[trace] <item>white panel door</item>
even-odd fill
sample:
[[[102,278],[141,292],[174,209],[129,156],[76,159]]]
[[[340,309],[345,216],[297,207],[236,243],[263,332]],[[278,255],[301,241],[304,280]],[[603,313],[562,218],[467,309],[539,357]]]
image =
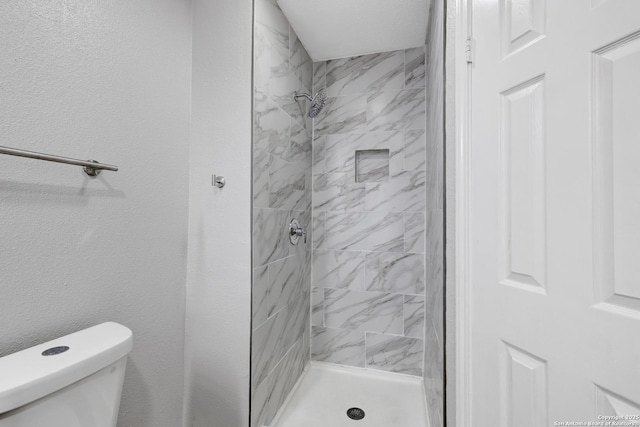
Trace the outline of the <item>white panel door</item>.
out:
[[[473,426],[541,427],[569,421],[586,422],[604,421],[602,417],[618,415],[640,416],[640,0],[473,0],[472,18],[475,55],[472,70],[472,108],[469,212],[470,216],[471,338],[471,404]]]

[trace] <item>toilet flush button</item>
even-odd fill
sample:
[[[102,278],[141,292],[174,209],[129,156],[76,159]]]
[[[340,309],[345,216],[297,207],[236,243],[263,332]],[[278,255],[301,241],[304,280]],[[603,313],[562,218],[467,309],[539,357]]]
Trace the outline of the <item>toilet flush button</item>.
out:
[[[59,346],[57,347],[50,348],[42,352],[42,356],[54,356],[65,352],[69,350],[71,348],[67,346]]]

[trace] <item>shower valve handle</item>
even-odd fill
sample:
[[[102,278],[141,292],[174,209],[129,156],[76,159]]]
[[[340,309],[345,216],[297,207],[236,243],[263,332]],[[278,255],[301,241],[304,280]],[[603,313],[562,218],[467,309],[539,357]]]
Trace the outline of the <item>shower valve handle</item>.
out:
[[[290,236],[304,237],[304,243],[308,242],[307,241],[307,235],[306,231],[302,228],[298,227],[299,228],[291,228],[290,234],[292,235]]]
[[[307,244],[307,232],[303,228],[299,226],[298,222],[294,219],[289,226],[289,234],[290,240],[292,244],[297,244],[297,242],[300,237],[304,237],[304,243]]]

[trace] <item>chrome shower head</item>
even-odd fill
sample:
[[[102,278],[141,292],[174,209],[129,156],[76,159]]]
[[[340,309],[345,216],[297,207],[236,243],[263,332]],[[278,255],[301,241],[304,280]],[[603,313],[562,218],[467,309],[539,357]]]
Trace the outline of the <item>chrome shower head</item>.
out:
[[[311,118],[316,118],[319,114],[323,108],[326,102],[327,98],[326,89],[323,88],[312,97],[311,95],[304,93],[298,94],[297,92],[294,97],[297,102],[297,99],[303,97],[308,99],[311,103],[308,115]]]

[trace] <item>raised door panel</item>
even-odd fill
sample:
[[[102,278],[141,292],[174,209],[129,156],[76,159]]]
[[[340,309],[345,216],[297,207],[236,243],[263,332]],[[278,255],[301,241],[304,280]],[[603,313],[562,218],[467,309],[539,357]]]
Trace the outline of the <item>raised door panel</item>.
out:
[[[501,427],[538,427],[548,425],[547,397],[547,370],[546,361],[532,354],[503,341],[500,341],[500,413]]]
[[[593,56],[594,70],[594,88],[595,92],[593,108],[594,130],[594,167],[595,269],[595,296],[598,307],[611,311],[622,312],[635,317],[640,317],[640,278],[637,273],[640,262],[640,176],[640,121],[637,116],[640,109],[640,82],[637,77],[640,66],[640,33],[636,33],[596,51]]]
[[[616,420],[614,417],[613,421],[620,422],[620,425],[636,425],[640,424],[640,405],[606,389],[596,385],[596,418],[599,421],[611,421],[612,419],[607,417],[614,416],[623,417],[622,419]],[[626,420],[624,417],[629,417]]]
[[[509,56],[524,49],[545,37],[545,0],[502,0],[500,5],[502,49],[503,56]]]
[[[502,196],[501,209],[502,239],[501,256],[502,284],[513,286],[538,293],[545,293],[546,259],[546,226],[545,177],[544,168],[545,154],[544,101],[544,76],[539,76],[502,93],[501,132],[502,169],[501,178]]]

